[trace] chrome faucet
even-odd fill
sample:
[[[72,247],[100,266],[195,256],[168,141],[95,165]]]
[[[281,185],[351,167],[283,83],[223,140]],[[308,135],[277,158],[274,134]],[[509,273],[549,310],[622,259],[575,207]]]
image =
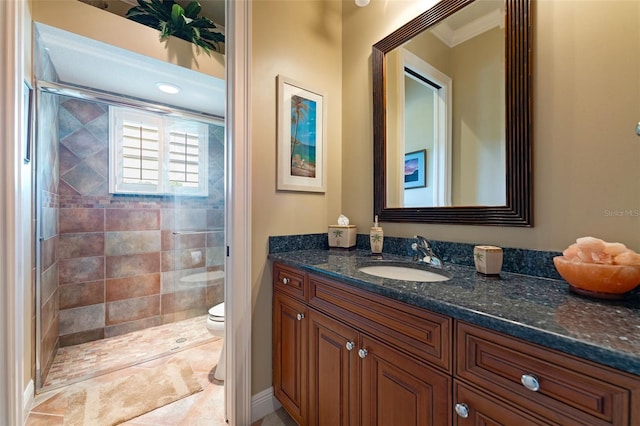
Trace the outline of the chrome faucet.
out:
[[[416,252],[414,255],[414,261],[423,262],[435,267],[441,268],[443,267],[443,263],[442,259],[435,254],[429,242],[426,238],[422,236],[417,235],[413,237],[419,240],[411,245],[412,249]]]

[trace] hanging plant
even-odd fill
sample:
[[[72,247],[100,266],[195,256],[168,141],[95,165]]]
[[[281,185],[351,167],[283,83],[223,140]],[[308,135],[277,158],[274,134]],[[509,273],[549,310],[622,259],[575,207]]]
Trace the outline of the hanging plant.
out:
[[[220,45],[225,39],[224,35],[218,31],[214,22],[207,18],[199,16],[202,6],[196,1],[192,1],[184,8],[172,0],[137,0],[138,6],[132,8],[126,13],[127,18],[160,31],[160,39],[165,40],[171,35],[193,43],[208,53],[212,51],[220,51]]]

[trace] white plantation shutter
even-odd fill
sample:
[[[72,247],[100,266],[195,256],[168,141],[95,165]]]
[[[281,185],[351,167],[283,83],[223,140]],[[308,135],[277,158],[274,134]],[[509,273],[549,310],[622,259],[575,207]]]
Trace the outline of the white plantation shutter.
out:
[[[158,126],[149,126],[139,122],[125,120],[122,126],[122,179],[124,183],[145,184],[151,184],[157,186],[160,179],[160,138]]]
[[[146,194],[169,194],[207,196],[208,126],[204,123],[167,117],[119,107],[110,107],[110,193]]]
[[[201,159],[200,140],[197,134],[186,132],[171,131],[169,134],[169,183],[182,185],[188,187],[198,187],[200,180],[200,165]]]

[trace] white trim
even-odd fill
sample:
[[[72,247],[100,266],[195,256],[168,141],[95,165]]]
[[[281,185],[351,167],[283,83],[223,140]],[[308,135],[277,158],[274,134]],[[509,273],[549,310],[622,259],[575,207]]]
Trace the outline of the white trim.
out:
[[[0,51],[2,55],[0,70],[0,100],[5,103],[0,108],[0,151],[1,167],[0,178],[3,183],[0,200],[0,345],[3,349],[0,353],[0,424],[23,424],[24,420],[22,411],[24,390],[22,386],[24,371],[24,284],[24,268],[30,278],[30,265],[22,265],[23,243],[22,233],[24,220],[30,221],[30,217],[23,218],[21,193],[23,166],[21,145],[23,140],[22,120],[23,102],[22,92],[24,71],[23,57],[24,53],[24,40],[23,35],[26,0],[0,2]],[[30,234],[26,241],[27,245],[31,239]]]
[[[252,411],[251,424],[278,410],[282,406],[278,400],[274,397],[273,387],[270,387],[252,396]]]
[[[228,350],[225,391],[225,412],[230,425],[247,425],[251,423],[251,343],[252,303],[251,274],[251,157],[250,72],[251,42],[251,0],[236,1],[226,0],[227,49],[226,58],[227,100],[226,137],[227,160],[226,185],[226,222],[227,234],[226,239],[230,255],[226,258],[225,305],[226,330],[225,343]]]
[[[29,413],[34,403],[35,397],[35,385],[33,380],[30,380],[25,389],[23,393],[23,419],[27,419]]]
[[[398,86],[402,88],[399,93],[400,104],[404,105],[404,71],[406,67],[439,85],[436,111],[437,115],[436,121],[437,125],[433,154],[434,173],[432,206],[451,206],[451,194],[452,122],[452,97],[453,83],[451,78],[406,49],[400,48],[400,55],[398,76],[399,80]],[[401,145],[404,154],[404,133]],[[404,115],[398,118],[404,123]],[[404,114],[404,107],[401,113]],[[403,154],[400,158],[404,158]]]
[[[504,28],[504,10],[497,8],[475,19],[455,30],[451,29],[447,22],[443,22],[432,29],[433,34],[437,37],[450,48],[454,47],[479,35],[496,27]]]

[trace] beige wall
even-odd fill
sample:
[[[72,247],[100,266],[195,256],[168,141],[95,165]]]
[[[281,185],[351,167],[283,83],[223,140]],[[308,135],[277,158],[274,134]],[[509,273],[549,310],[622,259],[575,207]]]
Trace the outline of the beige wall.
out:
[[[333,1],[286,1],[254,0],[252,8],[252,73],[251,77],[252,169],[252,280],[253,292],[252,347],[252,390],[254,394],[272,386],[271,361],[271,265],[267,260],[269,236],[327,232],[327,225],[335,223],[340,214],[342,162],[354,162],[342,156],[342,110],[341,3]],[[328,159],[327,164],[327,190],[325,194],[314,193],[276,192],[276,77],[279,73],[326,94]]]
[[[540,0],[535,2],[532,15],[534,24],[534,96],[534,228],[513,228],[447,225],[382,223],[386,235],[405,237],[420,234],[439,240],[489,243],[506,246],[548,250],[562,250],[578,237],[591,234],[610,241],[619,241],[640,252],[640,139],[633,132],[640,115],[640,2],[620,0],[581,1],[577,0]],[[372,219],[372,168],[371,45],[399,26],[401,21],[421,12],[413,2],[398,1],[384,2],[372,1],[366,8],[358,9],[349,2],[344,3],[343,40],[343,122],[348,124],[343,129],[343,158],[359,158],[357,162],[343,162],[343,212],[364,229]]]

